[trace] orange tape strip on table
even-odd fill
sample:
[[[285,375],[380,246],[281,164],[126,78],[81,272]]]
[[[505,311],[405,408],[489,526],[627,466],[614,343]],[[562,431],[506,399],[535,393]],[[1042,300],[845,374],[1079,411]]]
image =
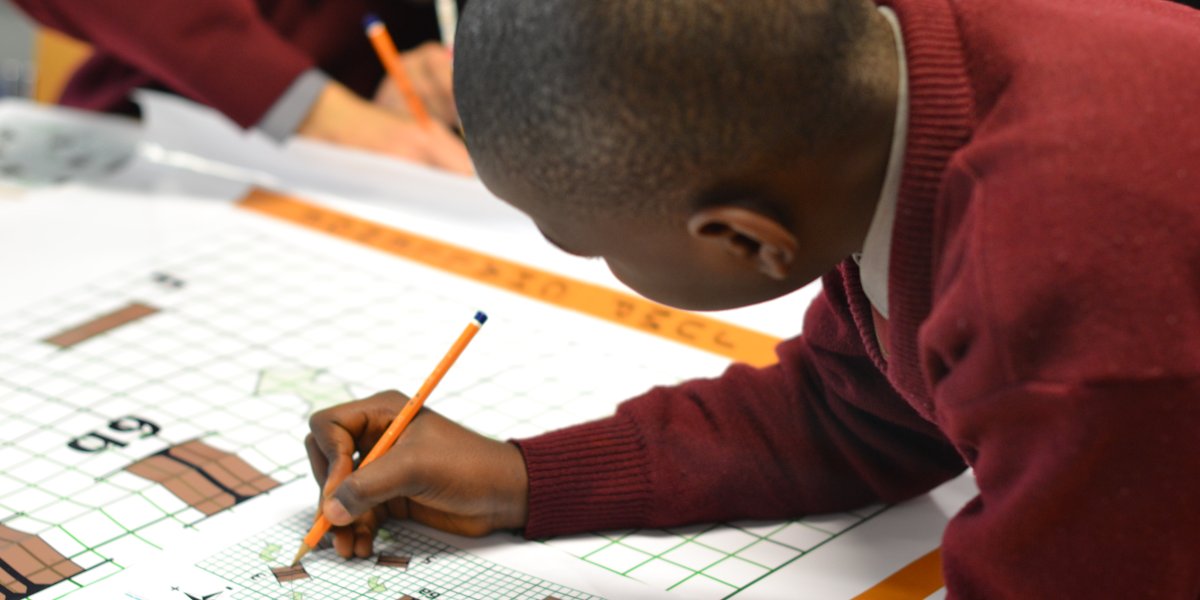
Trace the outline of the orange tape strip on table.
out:
[[[780,340],[756,331],[685,311],[669,308],[629,294],[520,264],[367,220],[290,197],[262,190],[254,190],[238,203],[243,208],[286,221],[470,279],[560,307],[573,310],[755,366],[766,366],[776,362],[774,347]]]
[[[923,600],[945,585],[942,575],[940,549],[936,549],[913,562],[863,593],[855,597],[854,600]]]

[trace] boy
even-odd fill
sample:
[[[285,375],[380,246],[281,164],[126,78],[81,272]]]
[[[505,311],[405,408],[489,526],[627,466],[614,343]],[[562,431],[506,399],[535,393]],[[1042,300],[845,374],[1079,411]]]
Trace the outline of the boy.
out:
[[[369,446],[404,400],[395,391],[314,415],[309,445],[314,471],[325,486],[339,553],[366,556],[377,519],[403,516],[469,535],[522,526],[528,538],[617,527],[656,527],[739,518],[781,518],[907,499],[973,467],[981,493],[952,520],[943,539],[944,574],[951,598],[1196,598],[1200,593],[1200,401],[1200,123],[1190,102],[1199,96],[1200,14],[1159,0],[885,0],[656,0],[492,0],[471,4],[459,29],[455,85],[470,152],[488,188],[529,214],[548,238],[571,253],[602,257],[621,280],[653,299],[693,310],[740,306],[782,295],[823,274],[824,292],[807,311],[803,336],[779,345],[779,365],[759,370],[734,365],[721,378],[656,389],[623,404],[613,417],[510,444],[486,440],[427,410],[386,457],[348,478],[353,451]]]

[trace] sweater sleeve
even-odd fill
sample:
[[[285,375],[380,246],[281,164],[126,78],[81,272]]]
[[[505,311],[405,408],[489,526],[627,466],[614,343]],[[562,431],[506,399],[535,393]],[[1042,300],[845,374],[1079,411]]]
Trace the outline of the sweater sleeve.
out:
[[[743,518],[780,518],[848,509],[878,501],[895,501],[917,495],[958,474],[965,467],[957,454],[932,425],[911,410],[867,356],[842,294],[843,282],[836,272],[826,277],[825,288],[805,317],[805,334],[778,346],[779,364],[761,369],[736,364],[717,378],[658,388],[622,404],[613,417],[516,442],[525,456],[530,479],[529,516],[525,534],[532,538],[583,531],[630,527],[660,527]]]
[[[121,59],[192,99],[214,107],[244,127],[255,124],[300,74],[313,66],[312,60],[277,34],[263,18],[254,0],[226,0],[139,2],[123,0],[14,0],[41,24],[87,42]]]

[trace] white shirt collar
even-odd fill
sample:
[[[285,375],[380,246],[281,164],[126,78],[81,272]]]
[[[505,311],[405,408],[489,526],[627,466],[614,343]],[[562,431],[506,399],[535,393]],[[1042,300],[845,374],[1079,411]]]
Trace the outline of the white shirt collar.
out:
[[[873,307],[884,317],[888,319],[888,274],[893,226],[894,224],[908,128],[908,78],[903,36],[899,21],[895,13],[889,7],[879,6],[879,10],[892,27],[898,56],[898,101],[888,165],[879,200],[860,255],[854,256],[860,267],[860,277],[863,290]]]

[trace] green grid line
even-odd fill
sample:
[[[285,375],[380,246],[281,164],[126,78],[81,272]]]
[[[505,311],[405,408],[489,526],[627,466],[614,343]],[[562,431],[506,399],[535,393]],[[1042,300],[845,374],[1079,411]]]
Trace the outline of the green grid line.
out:
[[[763,579],[857,527],[886,510],[887,506],[879,506],[865,516],[851,512],[845,513],[856,517],[857,521],[838,532],[831,532],[798,519],[777,523],[767,534],[756,534],[734,524],[713,524],[693,534],[682,534],[666,530],[679,538],[677,542],[656,553],[646,551],[624,541],[644,530],[636,530],[615,536],[599,535],[609,541],[605,544],[578,557],[589,563],[618,575],[632,578],[630,574],[654,561],[661,561],[687,571],[691,573],[668,587],[668,592],[699,576],[729,587],[735,590],[723,598],[731,598],[744,591]],[[746,584],[735,584],[712,575],[707,571],[734,557],[767,571]],[[793,551],[795,555],[774,567],[763,564],[739,554],[750,547],[765,542],[769,542]],[[684,565],[665,556],[689,543],[723,555],[700,569]],[[619,546],[646,556],[643,560],[624,570],[618,570],[593,559],[595,555],[613,546]],[[720,549],[698,539],[703,535],[725,527],[730,528],[751,536],[752,540],[732,551]],[[826,538],[806,550],[772,537],[793,524],[824,534]]]

